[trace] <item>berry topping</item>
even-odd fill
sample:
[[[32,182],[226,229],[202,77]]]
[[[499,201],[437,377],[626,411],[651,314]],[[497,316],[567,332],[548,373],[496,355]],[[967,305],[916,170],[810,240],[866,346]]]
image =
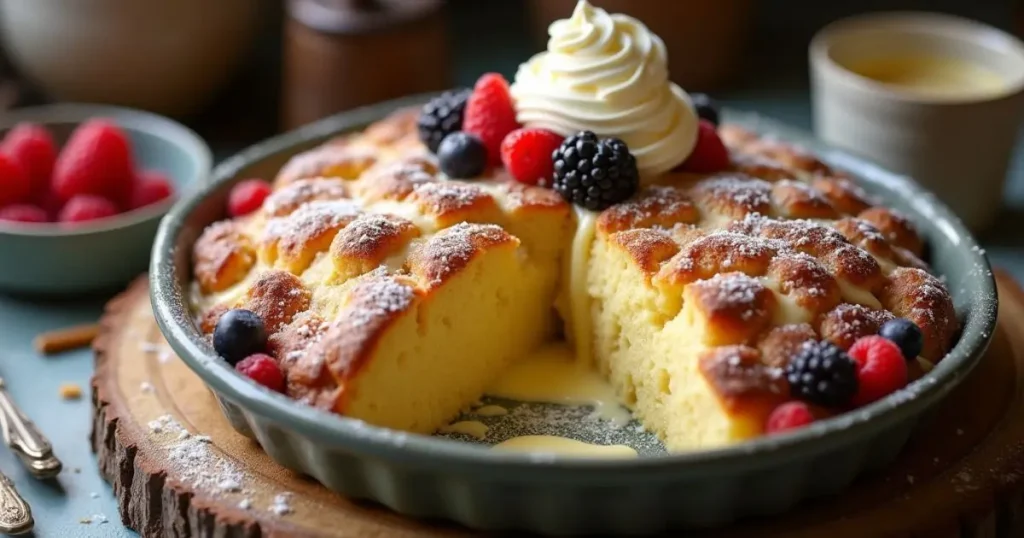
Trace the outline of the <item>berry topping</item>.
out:
[[[127,135],[117,126],[109,121],[97,119],[85,122],[76,129],[61,152],[55,164],[52,183],[53,189],[63,202],[82,194],[102,196],[126,206],[131,193],[134,176],[130,145]]]
[[[592,132],[584,131],[566,139],[552,155],[554,163],[554,176],[553,187],[565,200],[591,210],[602,210],[631,197],[639,187],[639,174],[635,159],[624,142],[616,138],[600,139]]]
[[[248,179],[237,183],[230,191],[228,202],[228,212],[233,217],[237,217],[249,214],[261,208],[265,199],[272,193],[272,187],[268,182],[258,179]]]
[[[27,223],[44,223],[49,221],[49,217],[46,211],[39,207],[27,204],[15,204],[0,209],[0,221],[9,221]]]
[[[498,165],[501,161],[501,145],[506,135],[519,127],[507,80],[501,74],[489,73],[482,76],[477,82],[466,104],[462,130],[478,137],[487,149],[489,165]]]
[[[57,221],[64,223],[72,223],[83,222],[112,217],[118,214],[118,208],[114,203],[107,199],[100,196],[82,194],[72,198],[61,208]]]
[[[765,434],[778,433],[803,427],[815,421],[815,417],[807,404],[799,401],[790,401],[780,405],[773,410],[768,417],[765,426]]]
[[[488,155],[486,147],[476,136],[463,132],[456,132],[445,138],[438,151],[438,157],[441,170],[451,178],[460,179],[470,179],[483,174],[487,167]]]
[[[699,120],[697,141],[691,154],[681,166],[682,171],[697,173],[713,173],[728,169],[731,163],[728,150],[719,136],[715,125],[708,120]]]
[[[516,130],[507,135],[502,143],[501,150],[501,156],[503,165],[516,180],[523,183],[534,185],[545,185],[550,184],[553,173],[553,162],[552,155],[561,145],[565,138],[548,130],[525,128]]]
[[[12,157],[4,153],[0,153],[0,206],[11,204],[21,203],[27,201],[31,192],[32,187],[31,182],[23,167]]]
[[[706,94],[702,93],[692,93],[691,97],[693,104],[700,119],[708,121],[714,126],[718,126],[720,122],[719,108],[717,103]]]
[[[857,365],[858,384],[859,388],[853,400],[853,405],[862,406],[882,398],[893,392],[902,388],[907,384],[908,376],[907,365],[899,348],[891,341],[880,336],[867,336],[857,340],[849,350],[849,354]]]
[[[924,341],[922,332],[918,326],[912,321],[902,318],[897,318],[887,322],[879,329],[879,335],[895,343],[900,349],[905,360],[912,361],[918,357],[922,350]]]
[[[243,309],[232,309],[224,313],[219,319],[213,332],[213,346],[217,353],[232,365],[251,355],[264,352],[267,341],[267,335],[263,321],[258,315],[251,311]]]
[[[56,146],[50,133],[42,126],[29,123],[21,123],[14,127],[6,136],[0,146],[0,150],[7,154],[22,166],[30,180],[33,199],[38,199],[49,187],[57,153]]]
[[[235,369],[242,374],[248,377],[257,383],[277,392],[283,392],[285,388],[285,378],[280,368],[274,358],[265,354],[258,353],[247,357],[242,360],[235,365]]]
[[[471,89],[466,88],[445,92],[429,101],[423,108],[418,119],[418,130],[419,138],[432,152],[436,154],[442,141],[450,134],[461,130],[467,101],[471,93]]]
[[[827,407],[840,407],[848,404],[857,392],[858,380],[855,362],[840,348],[829,342],[818,341],[806,343],[786,367],[786,376],[791,388],[791,393],[796,397],[811,403]]]
[[[156,203],[173,196],[174,190],[173,185],[169,179],[162,173],[155,171],[144,171],[139,174],[134,184],[129,207],[131,209],[136,209]]]

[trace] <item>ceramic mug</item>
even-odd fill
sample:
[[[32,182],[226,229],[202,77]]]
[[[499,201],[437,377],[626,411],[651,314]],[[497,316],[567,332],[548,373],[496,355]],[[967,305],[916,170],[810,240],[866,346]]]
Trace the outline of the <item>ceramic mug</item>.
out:
[[[999,212],[1007,173],[1024,115],[1024,46],[1019,39],[987,25],[953,16],[930,13],[895,12],[864,15],[838,21],[822,29],[811,42],[810,59],[815,133],[826,142],[869,159],[893,171],[907,175],[938,195],[975,232],[990,225]],[[997,82],[986,87],[969,85],[948,87],[938,91],[880,81],[857,73],[865,72],[854,67],[901,57],[919,57],[977,69]]]

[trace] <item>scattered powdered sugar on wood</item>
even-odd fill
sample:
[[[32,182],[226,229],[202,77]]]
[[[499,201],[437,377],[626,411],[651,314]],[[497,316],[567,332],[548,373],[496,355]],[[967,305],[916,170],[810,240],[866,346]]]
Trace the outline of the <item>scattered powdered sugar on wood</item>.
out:
[[[284,493],[280,493],[275,496],[269,510],[276,515],[281,516],[289,514],[294,511],[290,503],[292,495],[291,493],[286,492]]]

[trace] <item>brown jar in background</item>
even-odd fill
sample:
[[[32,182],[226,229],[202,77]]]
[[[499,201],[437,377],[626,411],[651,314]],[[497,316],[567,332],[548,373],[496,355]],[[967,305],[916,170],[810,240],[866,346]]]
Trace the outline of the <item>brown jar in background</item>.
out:
[[[288,0],[283,52],[282,124],[287,130],[351,108],[418,93],[445,89],[452,84],[443,0]]]

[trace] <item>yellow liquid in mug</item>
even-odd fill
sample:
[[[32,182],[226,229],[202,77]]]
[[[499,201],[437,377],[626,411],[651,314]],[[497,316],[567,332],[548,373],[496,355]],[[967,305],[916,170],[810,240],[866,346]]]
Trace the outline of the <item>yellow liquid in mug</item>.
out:
[[[924,55],[906,55],[883,58],[875,58],[850,63],[846,67],[855,73],[882,83],[918,93],[936,95],[986,95],[998,93],[1005,88],[1005,80],[997,73],[985,67],[972,62],[952,57]]]

